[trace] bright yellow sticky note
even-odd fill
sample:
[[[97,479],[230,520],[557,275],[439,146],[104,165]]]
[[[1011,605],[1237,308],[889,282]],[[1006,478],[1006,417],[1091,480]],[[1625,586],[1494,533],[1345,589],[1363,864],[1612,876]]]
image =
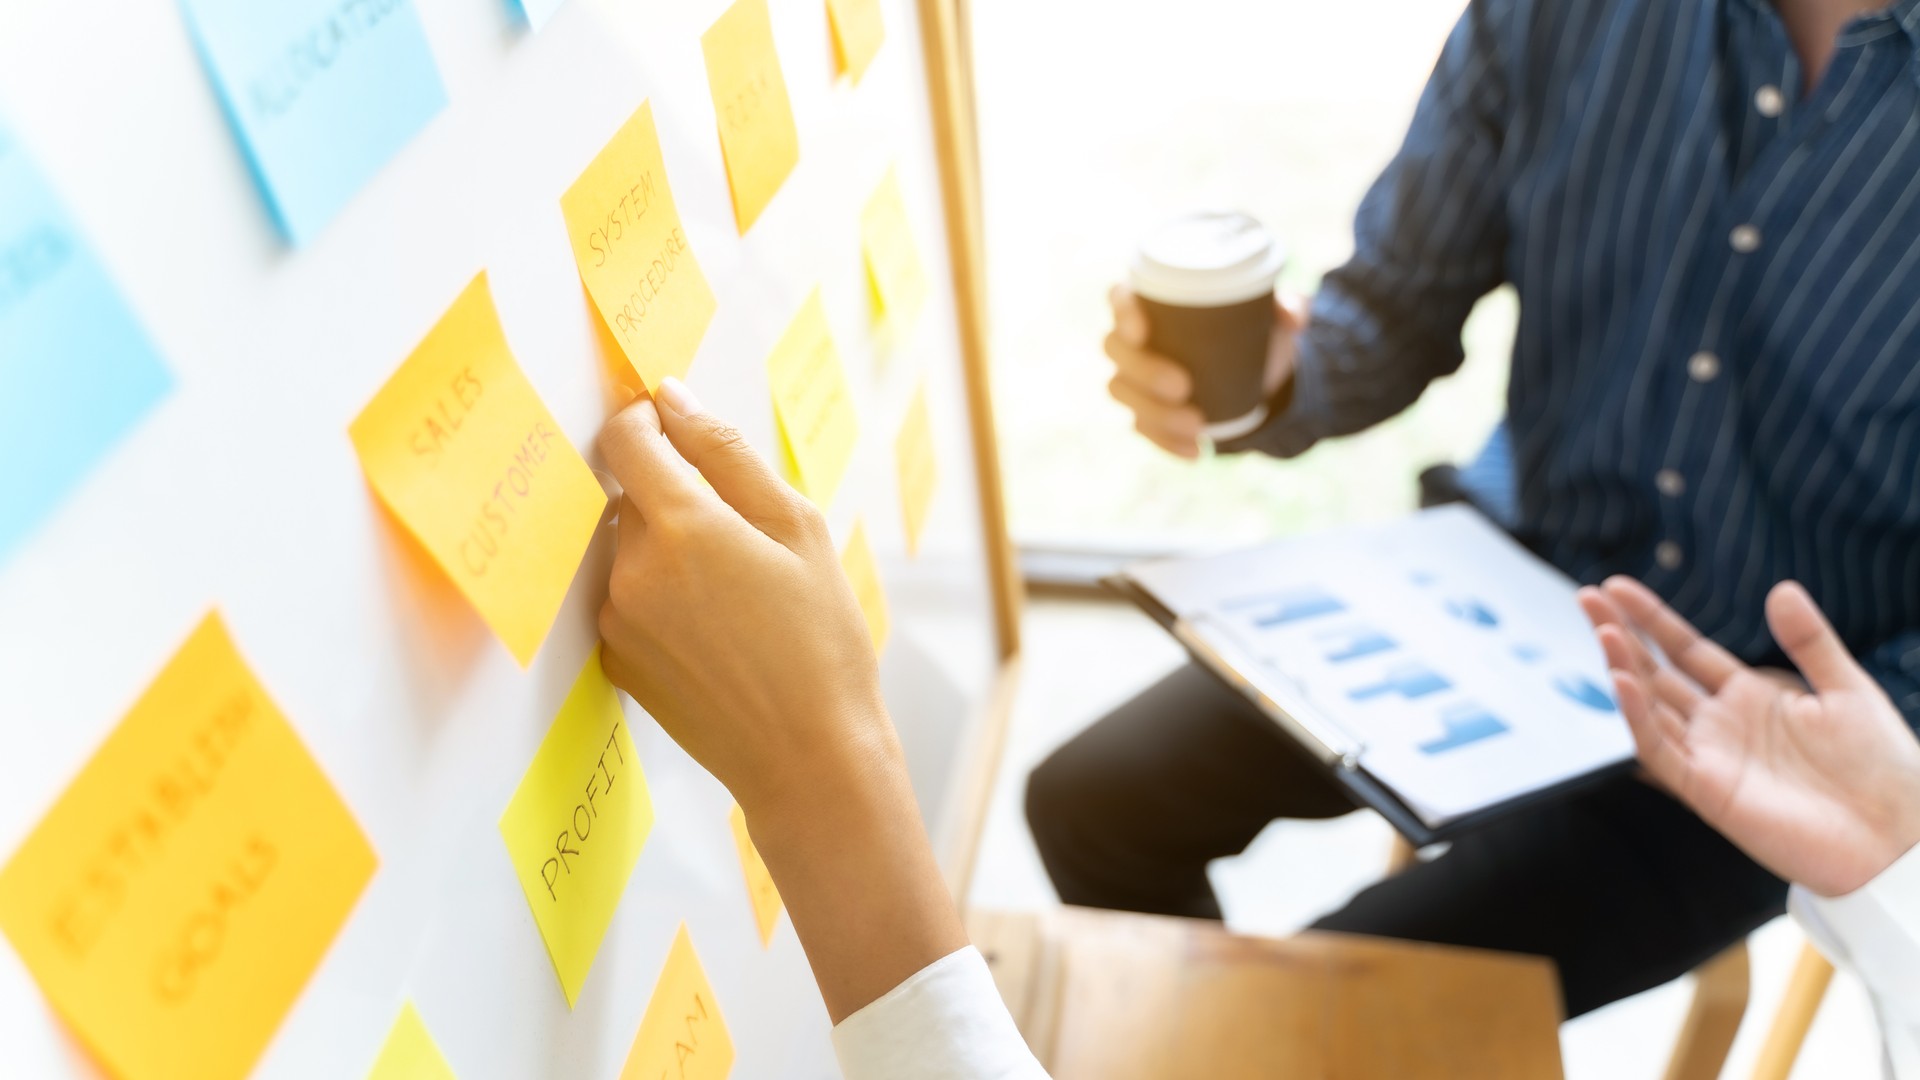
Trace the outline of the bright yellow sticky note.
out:
[[[917,316],[928,295],[928,284],[914,241],[908,211],[896,171],[891,167],[864,207],[861,217],[862,248],[876,320],[903,329]]]
[[[857,85],[884,41],[885,31],[879,0],[827,0],[837,72],[848,75]]]
[[[391,1029],[367,1080],[456,1080],[456,1076],[410,1001],[403,1008]]]
[[[770,946],[782,905],[782,901],[774,882],[750,836],[743,810],[736,803],[731,810],[729,819],[763,946]]]
[[[708,981],[683,923],[678,930],[620,1076],[620,1080],[726,1080],[734,1059],[734,1047]]]
[[[774,41],[766,0],[738,0],[702,34],[702,43],[738,230],[744,236],[796,166],[799,154],[797,132]]]
[[[829,505],[849,465],[858,437],[858,422],[843,365],[831,335],[824,306],[817,288],[804,304],[768,358],[768,374],[777,421],[803,493],[823,508]]]
[[[924,381],[916,391],[909,405],[895,444],[900,501],[909,555],[917,553],[937,482],[937,469],[930,413]]]
[[[653,823],[653,810],[645,778],[614,687],[605,676],[597,647],[572,687],[498,824],[571,1009],[575,1003]]]
[[[552,624],[607,504],[605,492],[537,395],[510,352],[483,273],[476,277],[351,425],[350,433],[367,477],[378,496],[423,544],[523,667],[530,662]]]
[[[0,872],[0,926],[57,1010],[112,1074],[122,1080],[237,1080],[248,1073],[342,926],[375,869],[375,854],[339,796],[238,652],[218,614],[210,614],[193,632]]]
[[[685,376],[716,309],[716,299],[689,245],[668,182],[650,103],[644,101],[562,197],[561,203],[579,272],[602,322],[650,393],[665,376]]]
[[[889,613],[877,563],[865,533],[863,523],[856,519],[850,539],[841,556],[843,570],[852,586],[868,628],[876,653],[883,652],[890,632]]]

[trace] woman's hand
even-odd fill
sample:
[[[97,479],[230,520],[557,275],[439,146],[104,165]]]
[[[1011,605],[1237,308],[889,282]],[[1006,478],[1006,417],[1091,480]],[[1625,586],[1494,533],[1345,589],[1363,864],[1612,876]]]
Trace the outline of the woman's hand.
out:
[[[823,520],[813,506],[779,479],[733,428],[706,413],[682,384],[668,378],[656,402],[639,400],[608,421],[599,442],[609,467],[624,488],[616,558],[600,622],[605,672],[733,794],[792,918],[832,1019],[836,1023],[967,941],[921,822],[897,738],[885,711],[870,637]]]
[[[1639,582],[1617,576],[1600,589],[1582,589],[1581,602],[1602,643],[1642,763],[1651,775],[1724,835],[1777,875],[1828,896],[1848,893],[1867,883],[1920,841],[1920,744],[1879,686],[1853,659],[1804,589],[1794,582],[1781,583],[1767,599],[1767,617],[1774,636],[1810,685],[1751,668],[1702,635]],[[1673,666],[1662,667],[1635,632],[1651,637]]]
[[[662,388],[661,405],[640,399],[607,422],[599,443],[610,468],[625,490],[619,520],[618,550],[600,623],[607,675],[641,704],[668,733],[730,790],[750,816],[761,811],[804,812],[824,788],[863,782],[899,761],[899,747],[885,714],[871,641],[824,521],[813,505],[781,481],[735,429],[706,413],[676,380]]]

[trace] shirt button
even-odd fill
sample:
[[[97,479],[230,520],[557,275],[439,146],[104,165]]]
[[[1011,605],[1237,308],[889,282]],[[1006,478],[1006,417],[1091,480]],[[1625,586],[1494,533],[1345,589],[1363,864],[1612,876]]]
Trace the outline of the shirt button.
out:
[[[1721,361],[1714,353],[1707,351],[1696,352],[1689,360],[1687,367],[1689,376],[1698,383],[1707,383],[1715,379],[1721,370]]]
[[[1671,469],[1662,469],[1655,475],[1655,484],[1658,491],[1668,497],[1678,497],[1686,491],[1686,480],[1678,471]]]
[[[1729,242],[1734,251],[1741,254],[1751,254],[1761,246],[1762,234],[1758,228],[1750,224],[1742,224],[1735,227],[1729,235]]]
[[[1669,540],[1660,542],[1656,547],[1654,554],[1657,565],[1662,569],[1670,571],[1678,569],[1684,561],[1684,557],[1682,549],[1678,543]]]
[[[1766,118],[1777,118],[1784,112],[1785,104],[1784,95],[1776,85],[1768,84],[1760,87],[1755,93],[1754,104],[1756,111]]]

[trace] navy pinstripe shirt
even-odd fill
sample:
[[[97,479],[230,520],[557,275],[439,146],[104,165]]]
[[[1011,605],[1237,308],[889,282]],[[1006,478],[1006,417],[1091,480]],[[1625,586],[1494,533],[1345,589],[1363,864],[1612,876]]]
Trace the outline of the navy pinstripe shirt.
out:
[[[1508,397],[1521,539],[1574,577],[1590,583],[1616,571],[1641,577],[1710,635],[1751,663],[1783,663],[1763,620],[1765,591],[1785,577],[1802,581],[1913,723],[1920,720],[1920,0],[1902,0],[1845,28],[1829,71],[1810,94],[1778,14],[1766,0],[1474,0],[1446,46],[1401,150],[1361,204],[1353,260],[1326,278],[1302,342],[1290,403],[1254,442],[1282,456],[1392,416],[1461,362],[1460,329],[1474,301],[1503,282],[1515,285],[1522,307]]]

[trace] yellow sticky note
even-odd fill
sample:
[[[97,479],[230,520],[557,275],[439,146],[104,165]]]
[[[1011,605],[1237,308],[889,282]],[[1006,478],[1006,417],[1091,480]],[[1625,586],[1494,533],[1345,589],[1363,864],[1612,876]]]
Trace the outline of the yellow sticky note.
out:
[[[342,926],[375,869],[375,854],[339,796],[238,652],[218,614],[211,614],[197,627],[0,872],[0,925],[55,1008],[112,1074],[122,1080],[236,1080],[248,1073]]]
[[[771,353],[767,365],[777,423],[803,493],[823,508],[829,505],[849,465],[858,437],[858,422],[843,365],[831,335],[824,306],[817,288],[808,298]]]
[[[863,523],[856,519],[850,539],[841,556],[843,570],[852,586],[868,628],[876,653],[883,652],[890,632],[889,613],[877,563],[865,533]]]
[[[498,824],[570,1007],[575,1004],[653,823],[653,810],[645,778],[614,687],[605,676],[597,647],[569,692]]]
[[[862,77],[884,40],[885,32],[879,0],[827,0],[837,72],[848,75],[856,85]]]
[[[702,44],[738,230],[744,236],[796,166],[799,154],[797,132],[774,41],[766,0],[737,0],[702,34]]]
[[[683,924],[679,927],[620,1076],[620,1080],[726,1080],[734,1059],[734,1047],[708,981]]]
[[[475,278],[349,427],[366,476],[379,497],[421,542],[523,667],[529,664],[552,624],[605,508],[606,494],[528,382],[509,349],[483,272]]]
[[[413,1004],[409,1001],[403,1008],[391,1029],[367,1080],[456,1080],[454,1073],[427,1029]]]
[[[916,391],[909,405],[895,444],[900,502],[909,554],[917,554],[937,482],[937,469],[930,413],[924,381]]]
[[[731,810],[729,820],[763,947],[770,946],[782,905],[782,901],[774,882],[750,836],[743,810],[736,803]]]
[[[716,310],[716,299],[689,245],[668,182],[650,103],[644,101],[565,193],[561,202],[579,273],[604,325],[650,393],[665,376],[685,376]]]
[[[914,243],[909,214],[896,171],[891,167],[864,207],[861,217],[861,242],[876,319],[902,329],[917,316],[928,295],[928,283]]]

